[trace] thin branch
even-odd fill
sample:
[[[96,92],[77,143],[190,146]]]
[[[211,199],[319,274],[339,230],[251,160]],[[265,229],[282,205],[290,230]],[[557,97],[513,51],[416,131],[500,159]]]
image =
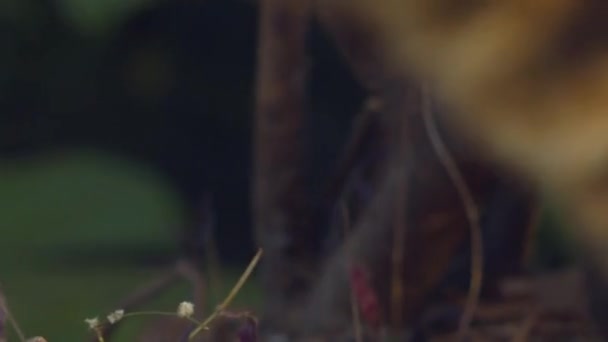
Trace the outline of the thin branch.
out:
[[[205,245],[204,247],[205,265],[207,269],[207,276],[209,284],[208,294],[208,298],[212,298],[212,300],[219,300],[220,292],[223,287],[223,281],[221,271],[221,265],[215,232],[216,225],[215,220],[215,214],[212,208],[213,200],[211,195],[207,193],[205,200],[203,209],[204,211],[204,219],[208,225],[204,230],[205,238],[204,236]]]
[[[9,308],[6,298],[0,290],[0,342],[6,342],[6,320],[10,324],[21,342],[26,342],[26,338],[18,323],[12,314]]]
[[[467,334],[475,312],[477,307],[483,279],[483,244],[480,224],[479,219],[479,210],[462,174],[453,158],[442,140],[435,123],[433,116],[432,103],[429,89],[425,88],[423,91],[423,107],[422,111],[426,131],[439,160],[444,166],[449,177],[453,183],[463,204],[466,216],[470,224],[471,254],[471,272],[470,287],[466,305],[458,327],[458,341],[462,341]]]
[[[357,303],[358,301],[355,294],[351,284],[350,288],[351,304],[351,310],[352,314],[355,337],[355,342],[362,342],[363,340],[362,327],[360,314]],[[345,242],[349,234],[350,228],[350,219],[347,206],[346,206],[345,202],[342,201],[340,206],[343,220],[344,234]]]
[[[259,249],[258,251],[246,269],[232,289],[228,295],[221,304],[217,306],[215,311],[209,316],[195,329],[189,334],[188,341],[192,340],[200,331],[207,329],[210,323],[217,317],[222,314],[227,307],[228,307],[250,276],[257,265],[263,253],[263,249]]]
[[[5,342],[7,341],[6,334],[6,320],[7,322],[6,306],[4,296],[1,290],[0,291],[0,342]]]
[[[532,208],[526,231],[526,235],[524,239],[524,244],[521,259],[523,265],[528,265],[531,259],[534,252],[535,242],[536,241],[535,236],[538,232],[540,225],[542,217],[542,209],[541,205],[539,201],[535,201]]]
[[[326,188],[324,192],[323,200],[329,205],[336,203],[344,189],[350,174],[359,161],[361,156],[368,147],[373,143],[373,139],[377,136],[376,131],[378,124],[378,115],[382,105],[377,97],[372,96],[365,102],[364,107],[355,117],[349,137],[337,162],[334,167],[334,170],[326,184]]]
[[[532,330],[538,321],[540,314],[540,309],[533,309],[531,313],[525,317],[520,328],[515,335],[512,340],[512,342],[526,342]]]
[[[162,274],[138,288],[118,302],[115,308],[120,308],[126,311],[129,311],[148,302],[166,290],[180,279],[180,275],[175,266],[174,268]],[[103,333],[106,338],[109,339],[115,331],[116,325],[110,325],[105,327]],[[94,336],[90,342],[97,342],[98,340],[97,336]]]
[[[406,253],[405,248],[407,241],[407,217],[406,219],[407,208],[406,204],[407,198],[407,179],[403,179],[398,185],[399,189],[395,195],[394,208],[393,235],[391,283],[391,317],[392,323],[395,329],[399,329],[403,323],[404,319],[404,283],[405,261]],[[401,121],[399,127],[396,131],[398,132],[397,137],[394,138],[398,145],[397,151],[399,152],[395,157],[395,162],[399,164],[399,168],[405,172],[407,159],[408,147],[411,138],[408,132],[408,128],[410,115],[403,113],[397,113]]]

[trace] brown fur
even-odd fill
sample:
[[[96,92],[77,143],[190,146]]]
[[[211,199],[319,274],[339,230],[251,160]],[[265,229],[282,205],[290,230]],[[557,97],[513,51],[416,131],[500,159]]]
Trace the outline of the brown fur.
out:
[[[608,4],[605,0],[502,0],[325,0],[317,2],[318,13],[324,21],[365,27],[375,41],[387,70],[404,75],[413,73],[429,84],[436,94],[453,109],[446,119],[477,144],[484,153],[525,176],[540,183],[564,204],[581,240],[593,251],[608,276],[608,135]]]

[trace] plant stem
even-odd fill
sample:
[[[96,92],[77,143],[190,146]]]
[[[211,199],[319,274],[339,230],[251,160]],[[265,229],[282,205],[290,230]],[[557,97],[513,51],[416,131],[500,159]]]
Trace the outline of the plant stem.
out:
[[[215,310],[203,323],[199,324],[197,328],[192,331],[187,339],[190,341],[202,330],[208,329],[208,325],[229,305],[240,290],[249,277],[253,271],[258,262],[262,255],[263,251],[264,250],[260,249],[258,251],[246,269],[237,282],[228,295],[221,304],[217,306]]]

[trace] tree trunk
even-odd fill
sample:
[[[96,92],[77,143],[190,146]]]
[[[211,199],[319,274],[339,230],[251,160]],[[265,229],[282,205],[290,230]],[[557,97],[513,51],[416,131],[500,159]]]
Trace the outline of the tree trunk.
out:
[[[264,322],[273,329],[279,329],[289,314],[287,310],[292,300],[305,289],[305,278],[312,259],[310,253],[313,240],[313,235],[308,224],[304,178],[303,141],[306,70],[305,41],[309,17],[309,3],[305,0],[261,0],[258,62],[256,111],[254,134],[253,212],[257,244],[266,251],[260,266],[261,283],[264,293]]]

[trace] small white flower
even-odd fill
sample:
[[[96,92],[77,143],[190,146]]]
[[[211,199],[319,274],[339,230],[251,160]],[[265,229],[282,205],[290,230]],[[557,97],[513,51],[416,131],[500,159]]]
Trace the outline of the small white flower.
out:
[[[177,312],[178,316],[183,317],[189,317],[193,315],[194,313],[194,305],[190,302],[185,302],[185,301],[180,303],[177,309]]]
[[[123,318],[124,314],[124,310],[120,309],[121,310],[116,310],[107,316],[107,320],[111,323],[109,324],[113,324],[119,321]]]
[[[89,319],[90,318],[88,318],[84,320],[89,326],[90,329],[94,329],[98,327],[100,324],[99,320],[97,317]]]

